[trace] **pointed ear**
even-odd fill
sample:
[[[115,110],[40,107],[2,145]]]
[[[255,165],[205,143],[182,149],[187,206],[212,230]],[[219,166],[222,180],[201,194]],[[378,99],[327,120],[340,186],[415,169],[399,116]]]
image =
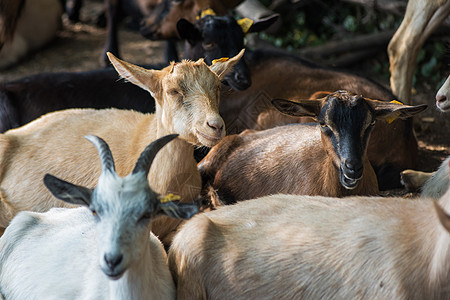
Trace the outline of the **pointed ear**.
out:
[[[243,57],[245,50],[246,49],[242,49],[237,55],[229,59],[220,59],[213,61],[213,63],[211,67],[209,68],[219,76],[219,79],[223,79],[227,72],[230,71],[233,66]]]
[[[55,197],[66,202],[71,204],[89,206],[91,201],[92,190],[90,189],[67,182],[49,174],[44,175],[44,184]]]
[[[278,20],[279,16],[279,14],[276,14],[269,16],[254,22],[253,23],[247,31],[243,33],[261,32],[261,31],[265,30]]]
[[[304,100],[296,100],[295,102],[287,100],[281,99],[273,99],[271,102],[274,107],[281,112],[288,115],[292,116],[303,117],[301,116],[317,117],[321,110],[322,106],[322,99]]]
[[[201,40],[201,34],[199,30],[190,22],[185,19],[180,19],[177,23],[176,25],[179,37],[182,39],[186,39],[190,44],[194,44],[197,41]]]
[[[145,90],[149,91],[152,95],[158,93],[160,89],[160,82],[162,75],[162,71],[156,70],[149,70],[124,61],[119,59],[109,52],[107,52],[107,56],[120,76],[124,79],[140,87]]]
[[[389,102],[382,101],[369,99],[365,98],[372,106],[375,110],[376,118],[379,119],[385,119],[389,123],[393,122],[395,119],[399,118],[404,119],[409,118],[425,110],[428,106],[424,104],[415,106],[405,105],[397,101],[393,101]]]
[[[177,200],[165,200],[169,197],[165,196],[158,205],[158,214],[167,216],[172,218],[181,219],[190,219],[191,217],[199,212],[199,208],[198,204],[194,203],[183,203]]]
[[[440,222],[447,231],[450,232],[450,217],[437,202],[438,201],[433,201],[434,205],[436,211]]]

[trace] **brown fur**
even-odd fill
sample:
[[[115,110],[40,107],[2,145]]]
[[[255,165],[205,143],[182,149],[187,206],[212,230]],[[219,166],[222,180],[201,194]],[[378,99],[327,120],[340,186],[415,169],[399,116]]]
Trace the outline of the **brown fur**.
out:
[[[271,106],[270,102],[272,98],[292,99],[308,99],[315,93],[319,91],[333,91],[342,89],[363,95],[368,98],[388,101],[396,99],[391,92],[370,80],[351,74],[323,68],[304,61],[296,57],[283,54],[272,53],[264,51],[257,51],[246,54],[246,60],[252,75],[252,84],[246,91],[234,91],[227,87],[222,85],[220,112],[226,123],[228,134],[237,134],[248,128],[263,130],[285,124],[302,122],[302,118],[282,115]],[[387,165],[394,166],[398,183],[399,183],[399,172],[404,169],[415,167],[417,158],[417,141],[413,131],[412,120],[403,120],[399,119],[390,124],[383,120],[379,120],[374,128],[368,148],[368,157],[376,171]]]
[[[22,127],[8,131],[0,136],[1,172],[0,186],[1,192],[0,226],[5,228],[14,215],[23,210],[45,211],[55,206],[64,206],[64,203],[52,197],[41,182],[46,172],[79,185],[93,187],[100,173],[100,168],[95,148],[82,138],[87,134],[100,136],[109,144],[115,159],[117,173],[122,176],[130,173],[140,153],[151,141],[170,133],[178,133],[180,137],[165,147],[158,154],[149,174],[149,181],[153,190],[161,194],[172,193],[179,194],[183,202],[193,202],[200,191],[201,181],[193,155],[193,145],[214,145],[224,134],[209,127],[206,122],[213,120],[224,123],[218,113],[218,86],[221,78],[214,72],[221,73],[226,72],[242,55],[242,53],[226,62],[219,63],[210,68],[201,60],[194,62],[185,61],[161,70],[147,70],[111,57],[112,62],[121,76],[152,93],[156,101],[156,114],[144,114],[133,111],[110,109],[105,110],[83,109],[73,109],[48,114]],[[154,231],[166,244],[170,244],[171,236],[180,221],[167,218],[156,220],[153,224]],[[192,89],[185,91],[178,90],[181,83],[189,85]],[[200,132],[212,138],[207,140]]]
[[[432,199],[420,199],[352,197],[342,199],[305,196],[275,195],[220,208],[215,211],[198,215],[184,225],[176,236],[169,251],[169,265],[177,285],[177,299],[188,299],[450,299],[450,236],[441,224],[439,218],[449,227],[449,217],[441,210],[437,216]],[[450,190],[438,202],[447,212],[450,208]]]
[[[378,187],[376,177],[366,154],[362,152],[363,173],[362,178],[354,190],[347,189],[342,186],[339,177],[339,169],[343,162],[337,155],[329,138],[320,129],[320,125],[288,125],[261,131],[245,131],[241,134],[228,136],[212,149],[199,165],[199,169],[203,179],[215,189],[225,203],[249,199],[277,193],[283,193],[317,195],[340,197],[350,195],[378,195]],[[308,116],[315,110],[315,114],[319,115],[330,97],[340,98],[343,103],[356,96],[346,92],[339,92],[330,95],[323,99],[313,100],[303,100],[301,105],[306,111],[297,112],[292,110],[292,114]],[[376,117],[383,118],[398,110],[411,110],[411,115],[421,111],[424,107],[412,107],[365,99],[374,108]],[[333,126],[331,122],[325,120],[326,125]],[[333,108],[328,108],[325,118],[329,112]],[[363,141],[359,147],[366,147]],[[367,124],[360,130],[366,130]],[[341,133],[335,132],[336,137]]]

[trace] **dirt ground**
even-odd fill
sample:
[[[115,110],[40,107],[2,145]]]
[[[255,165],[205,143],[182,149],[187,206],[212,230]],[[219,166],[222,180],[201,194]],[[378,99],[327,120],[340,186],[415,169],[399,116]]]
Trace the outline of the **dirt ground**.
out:
[[[18,65],[8,70],[0,72],[0,82],[7,81],[42,72],[81,71],[96,69],[101,67],[99,60],[106,37],[106,29],[98,28],[94,25],[94,19],[99,10],[91,9],[82,11],[82,23],[73,25],[65,22],[55,41],[42,50],[28,58]],[[425,82],[417,90],[413,96],[412,103],[417,104],[424,103],[429,105],[429,109],[414,121],[420,149],[418,170],[434,171],[444,158],[450,154],[450,115],[444,115],[435,108],[435,88]],[[163,61],[164,42],[146,41],[139,33],[128,30],[123,27],[119,34],[122,58],[133,63],[144,64],[155,64]],[[388,81],[384,80],[381,84],[388,86]],[[447,74],[441,74],[443,78]]]

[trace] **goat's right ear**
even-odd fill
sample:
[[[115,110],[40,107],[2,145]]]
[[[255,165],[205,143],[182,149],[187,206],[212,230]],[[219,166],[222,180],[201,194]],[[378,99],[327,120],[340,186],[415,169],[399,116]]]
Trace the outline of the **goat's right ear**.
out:
[[[181,39],[186,39],[190,44],[194,44],[197,41],[201,40],[201,34],[199,30],[190,22],[185,19],[181,19],[177,22],[176,26],[178,34]]]
[[[322,105],[322,99],[300,100],[296,100],[295,102],[287,100],[281,99],[273,99],[271,102],[274,107],[282,113],[292,116],[301,117],[317,117],[320,112]]]
[[[89,206],[91,201],[92,190],[90,189],[67,182],[49,174],[44,175],[44,184],[55,197],[66,202],[71,204]]]
[[[120,76],[124,79],[140,87],[145,90],[149,91],[152,95],[156,94],[160,88],[160,75],[162,71],[156,70],[149,70],[121,60],[116,57],[111,53],[107,51],[107,56]]]

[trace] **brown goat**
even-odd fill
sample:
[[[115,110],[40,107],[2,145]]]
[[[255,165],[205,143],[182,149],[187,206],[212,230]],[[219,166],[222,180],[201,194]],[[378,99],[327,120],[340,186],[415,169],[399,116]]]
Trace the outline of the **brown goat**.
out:
[[[338,91],[318,100],[302,100],[295,102],[280,99],[272,101],[277,109],[284,113],[295,116],[317,117],[320,125],[306,125],[302,124],[282,126],[262,131],[245,131],[241,134],[228,136],[215,146],[198,166],[205,183],[210,184],[225,204],[277,193],[320,195],[338,197],[350,195],[378,195],[377,179],[366,155],[366,149],[370,134],[375,124],[375,120],[385,119],[394,116],[402,118],[409,117],[424,110],[426,105],[410,106],[373,100],[345,91]]]
[[[216,299],[450,299],[450,217],[444,211],[450,211],[450,189],[439,201],[439,205],[430,199],[352,197],[341,199],[309,196],[275,195],[220,208],[214,211],[198,215],[184,225],[175,237],[169,252],[169,265],[177,285],[177,300]]]
[[[179,194],[183,202],[191,202],[196,199],[201,188],[201,180],[193,157],[194,145],[213,146],[222,138],[225,132],[223,121],[218,112],[219,89],[220,81],[226,73],[243,55],[242,51],[237,56],[209,67],[201,60],[196,62],[186,61],[171,65],[161,70],[148,70],[122,61],[110,55],[111,60],[120,76],[150,92],[155,99],[155,114],[144,114],[133,111],[113,109],[96,110],[92,109],[70,109],[48,114],[22,127],[8,131],[0,136],[0,198],[0,227],[6,227],[14,215],[23,210],[29,210],[42,212],[62,204],[45,189],[42,179],[47,172],[81,185],[93,188],[100,173],[100,166],[94,163],[96,155],[88,144],[83,142],[83,136],[91,134],[103,137],[109,145],[116,159],[116,169],[120,177],[130,172],[138,156],[149,142],[169,133],[176,133],[180,136],[158,153],[158,158],[150,169],[149,179],[152,189],[161,194],[174,193]],[[164,218],[156,221],[153,225],[154,232],[166,245],[170,243],[171,236],[180,222]],[[81,158],[77,153],[84,153]]]
[[[250,69],[252,85],[244,91],[234,91],[226,87],[222,87],[220,108],[220,112],[227,126],[227,134],[239,133],[246,129],[265,129],[280,125],[296,122],[300,119],[290,116],[284,116],[274,109],[270,102],[273,98],[292,99],[309,99],[314,92],[321,91],[328,91],[345,90],[363,95],[368,98],[386,101],[395,100],[394,95],[387,89],[363,77],[319,66],[292,55],[259,50],[261,51],[246,51],[245,59]],[[411,119],[405,120],[397,119],[390,124],[385,121],[378,121],[374,129],[368,147],[368,156],[371,163],[374,168],[382,190],[400,187],[400,171],[413,168],[416,164],[418,147],[416,138],[414,134]],[[268,114],[275,114],[279,116],[275,123],[265,122],[264,117]]]

